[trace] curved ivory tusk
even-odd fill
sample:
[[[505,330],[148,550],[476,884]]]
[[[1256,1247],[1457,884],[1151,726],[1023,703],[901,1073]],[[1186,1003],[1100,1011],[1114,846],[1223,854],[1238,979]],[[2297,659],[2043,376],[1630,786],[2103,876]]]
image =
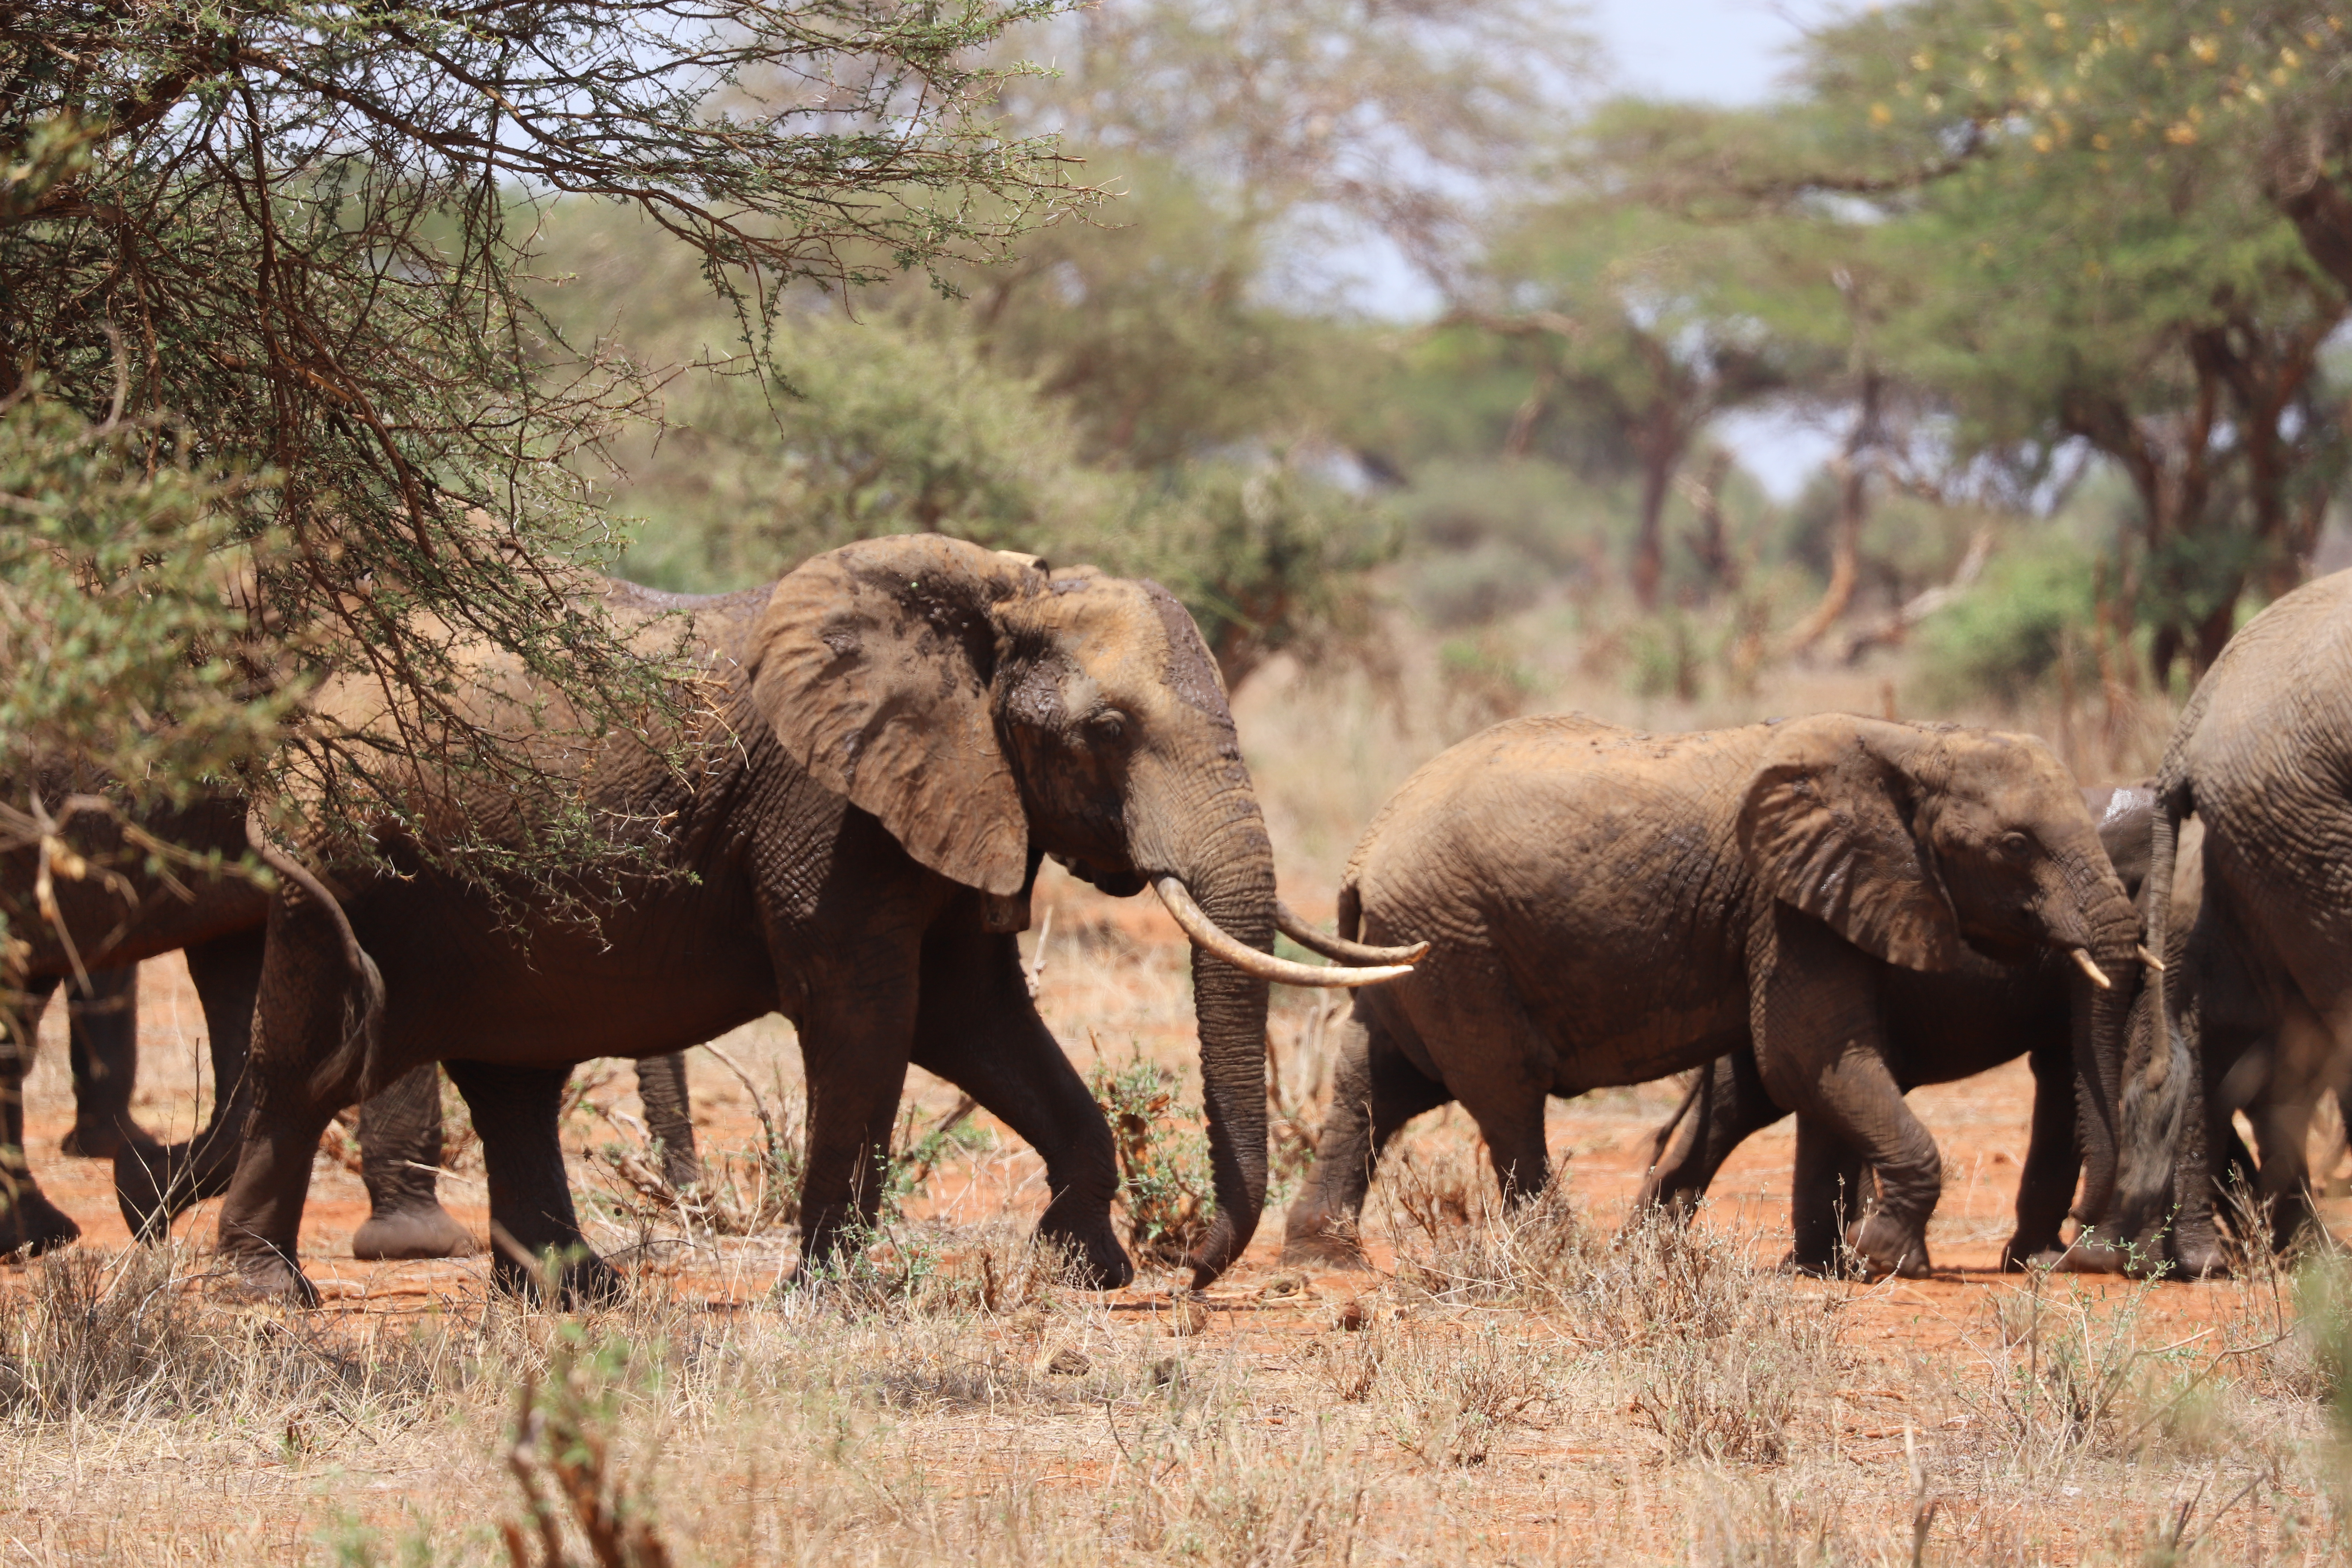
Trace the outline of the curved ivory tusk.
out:
[[[2084,948],[2069,949],[2069,956],[2095,986],[2103,990],[2112,989],[2112,981],[2096,964]]]
[[[2144,944],[2136,947],[2136,954],[2144,965],[2157,973],[2161,973],[2167,971],[2167,964]]]
[[[1276,928],[1301,946],[1338,962],[1357,965],[1378,964],[1412,964],[1431,951],[1427,940],[1400,947],[1370,946],[1326,933],[1310,925],[1277,898],[1274,910]]]
[[[1179,878],[1170,875],[1155,879],[1152,885],[1172,917],[1195,946],[1238,969],[1268,981],[1304,987],[1360,987],[1412,973],[1409,964],[1361,967],[1318,967],[1281,959],[1251,948],[1218,927],[1199,906]]]

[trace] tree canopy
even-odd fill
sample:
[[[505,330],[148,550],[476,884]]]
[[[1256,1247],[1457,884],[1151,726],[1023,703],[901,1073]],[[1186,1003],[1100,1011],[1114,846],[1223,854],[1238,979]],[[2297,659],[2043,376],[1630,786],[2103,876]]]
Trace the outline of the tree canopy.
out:
[[[1014,236],[1089,198],[1043,137],[1005,135],[985,104],[1020,65],[992,55],[1009,26],[1052,14],[1059,0],[988,0],[913,8],[879,0],[612,0],[363,8],[294,0],[229,9],[180,1],[126,8],[34,0],[0,18],[0,385],[12,432],[77,458],[20,461],[109,499],[103,542],[60,533],[90,509],[53,489],[9,489],[13,527],[35,517],[52,532],[0,552],[11,592],[49,602],[70,576],[90,638],[161,637],[142,689],[100,705],[74,696],[100,663],[28,687],[17,679],[36,644],[16,642],[0,773],[64,757],[136,789],[156,783],[153,739],[220,696],[294,698],[325,668],[372,667],[414,696],[451,767],[505,766],[456,709],[450,643],[468,637],[505,649],[599,722],[625,722],[665,699],[657,670],[623,652],[566,574],[614,553],[592,460],[654,397],[652,367],[565,331],[533,297],[540,215],[551,201],[591,202],[637,213],[696,258],[689,285],[720,300],[755,359],[766,342],[757,324],[802,279],[839,288],[993,259]],[[173,508],[191,524],[172,535],[169,600],[194,605],[191,573],[206,559],[238,581],[235,626],[195,614],[164,625],[142,583],[163,570],[138,542]],[[282,731],[235,724],[180,760],[254,788],[290,763]]]

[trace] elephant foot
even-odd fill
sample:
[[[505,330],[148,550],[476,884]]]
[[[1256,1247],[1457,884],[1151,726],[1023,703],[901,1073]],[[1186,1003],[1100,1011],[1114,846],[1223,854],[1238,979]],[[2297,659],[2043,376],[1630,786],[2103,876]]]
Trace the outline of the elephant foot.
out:
[[[2176,1232],[2171,1246],[2173,1278],[2189,1280],[2203,1280],[2228,1278],[2232,1272],[2231,1266],[2217,1237],[2209,1232],[2200,1237],[2184,1237]]]
[[[76,1240],[81,1233],[78,1223],[55,1206],[28,1179],[17,1187],[14,1199],[0,1215],[0,1255],[19,1258],[36,1257]]]
[[[1106,1227],[1083,1231],[1040,1226],[1038,1242],[1058,1250],[1066,1262],[1067,1279],[1079,1288],[1095,1290],[1112,1290],[1123,1288],[1133,1281],[1136,1268],[1126,1252]]]
[[[1309,1265],[1355,1271],[1367,1271],[1372,1267],[1357,1237],[1341,1232],[1325,1229],[1302,1233],[1295,1232],[1286,1235],[1279,1262],[1286,1266]]]
[[[60,1152],[68,1157],[97,1159],[112,1159],[124,1148],[129,1141],[121,1123],[111,1120],[78,1120],[60,1142]]]
[[[142,1136],[128,1137],[114,1157],[114,1183],[119,1209],[133,1237],[142,1241],[155,1241],[168,1235],[173,1219],[197,1203],[225,1194],[235,1171],[235,1144],[224,1145],[231,1158],[216,1158],[191,1144],[166,1146]]]
[[[2005,1244],[2000,1256],[2000,1268],[2005,1273],[2048,1271],[2058,1268],[2067,1250],[2066,1243],[2053,1237],[2032,1243],[2020,1234]]]
[[[270,1247],[247,1252],[222,1252],[222,1260],[227,1267],[225,1278],[214,1286],[212,1294],[230,1300],[257,1304],[286,1304],[308,1309],[319,1306],[321,1296],[293,1258]]]
[[[1852,1270],[1837,1259],[1801,1256],[1793,1248],[1780,1258],[1777,1266],[1778,1271],[1783,1274],[1801,1278],[1830,1279],[1850,1278]]]
[[[499,1247],[493,1262],[493,1282],[505,1292],[559,1311],[573,1311],[614,1305],[625,1298],[626,1287],[620,1275],[602,1258],[582,1247],[572,1249],[558,1267],[551,1257],[544,1263],[529,1267]],[[550,1273],[554,1276],[551,1298],[548,1286]]]
[[[352,1237],[352,1255],[363,1260],[399,1260],[471,1257],[481,1249],[478,1239],[434,1200],[422,1205],[373,1213]]]
[[[2062,1272],[2097,1275],[2125,1275],[2133,1272],[2133,1250],[2086,1229],[2078,1234],[2074,1242],[2060,1252],[2050,1266]]]
[[[1848,1228],[1847,1244],[1868,1275],[1874,1279],[1888,1275],[1912,1279],[1930,1278],[1932,1270],[1924,1237],[1886,1214],[1874,1213]]]

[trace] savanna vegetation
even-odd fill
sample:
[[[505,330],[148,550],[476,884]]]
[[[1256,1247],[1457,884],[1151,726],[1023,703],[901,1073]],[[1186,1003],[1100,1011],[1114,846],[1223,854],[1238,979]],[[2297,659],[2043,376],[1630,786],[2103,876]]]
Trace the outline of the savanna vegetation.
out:
[[[1744,108],[1626,98],[1571,10],[1542,1],[892,1],[106,6],[31,0],[0,20],[0,847],[52,856],[61,782],[93,811],[235,792],[316,828],[360,809],[312,788],[305,697],[327,668],[365,662],[413,693],[450,769],[509,767],[450,704],[453,637],[508,648],[598,724],[635,725],[667,689],[567,587],[591,570],[692,592],[756,584],[845,540],[925,529],[1160,579],[1194,614],[1229,684],[1287,887],[1327,889],[1369,814],[1419,760],[1496,718],[1571,705],[1662,730],[1840,705],[2042,731],[2087,783],[2147,772],[2178,701],[2239,623],[2343,551],[2352,435],[2352,38],[2341,16],[2303,1],[1971,0],[1879,5],[1804,36],[1775,95]],[[709,1184],[667,1191],[617,1089],[583,1079],[566,1142],[636,1292],[626,1308],[567,1319],[500,1301],[463,1268],[377,1271],[311,1319],[209,1303],[202,1253],[80,1250],[0,1279],[0,1404],[12,1547],[28,1559],[653,1562],[1365,1562],[1446,1556],[1725,1562],[2334,1561],[2352,1552],[2346,1282],[2327,1254],[2206,1287],[1797,1284],[1775,1275],[1789,1145],[1769,1139],[1696,1232],[1613,1231],[1669,1087],[1554,1110],[1568,1173],[1534,1210],[1496,1215],[1464,1123],[1420,1130],[1377,1191],[1374,1277],[1301,1276],[1261,1251],[1204,1302],[1164,1272],[1108,1298],[1075,1292],[1017,1239],[1044,1201],[1034,1161],[939,1086],[917,1086],[871,1273],[784,1296],[799,1132],[790,1033],[772,1020],[697,1057]],[[1173,932],[1052,875],[1027,951],[1045,1012],[1114,1117],[1138,1257],[1175,1257],[1206,1194]],[[2028,1092],[2016,1075],[1924,1113],[1970,1185],[1937,1215],[1939,1258],[1995,1236]],[[1327,1094],[1328,1014],[1294,997],[1276,1009],[1276,1166],[1302,1167]],[[549,875],[606,847],[601,824],[563,815],[511,875]],[[193,1117],[204,1086],[160,1069],[142,1114]],[[448,1159],[461,1214],[481,1169],[460,1135]]]

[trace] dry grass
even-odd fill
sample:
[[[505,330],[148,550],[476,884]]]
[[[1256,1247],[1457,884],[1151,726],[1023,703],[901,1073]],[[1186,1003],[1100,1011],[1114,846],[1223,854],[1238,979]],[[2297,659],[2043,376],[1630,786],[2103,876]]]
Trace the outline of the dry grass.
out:
[[[1687,1228],[1623,1220],[1647,1132],[1674,1100],[1670,1088],[1609,1092],[1554,1111],[1558,1181],[1518,1212],[1500,1213],[1475,1133],[1457,1112],[1429,1117],[1402,1136],[1366,1211],[1371,1273],[1286,1268],[1270,1237],[1202,1300],[1163,1268],[1113,1296],[1076,1291],[1026,1234],[1045,1200],[1038,1161],[945,1086],[916,1076],[892,1215],[861,1265],[815,1289],[782,1291],[800,1099],[791,1031],[772,1019],[691,1061],[709,1185],[698,1195],[660,1188],[623,1074],[585,1092],[566,1129],[590,1232],[632,1275],[625,1306],[569,1319],[488,1296],[476,1271],[446,1266],[357,1275],[334,1251],[350,1226],[352,1177],[322,1160],[317,1209],[346,1216],[305,1243],[345,1290],[309,1315],[216,1300],[200,1247],[157,1254],[91,1246],[0,1279],[0,1560],[31,1562],[482,1563],[1366,1564],[1434,1562],[1778,1563],[2322,1563],[2352,1556],[2340,1392],[2352,1299],[2330,1263],[2190,1288],[1974,1275],[1922,1285],[1794,1281],[1771,1267],[1786,1245],[1785,1174],[1751,1202],[1727,1194]],[[1664,729],[1827,706],[1879,707],[1881,671],[1811,674],[1738,699],[1638,700],[1544,645],[1539,614],[1486,649],[1526,678],[1456,668],[1407,645],[1391,690],[1281,675],[1245,694],[1242,715],[1294,902],[1319,909],[1360,823],[1398,778],[1477,714],[1528,696]],[[1198,1136],[1150,1105],[1196,1100],[1182,949],[1160,911],[1048,879],[1051,934],[1030,944],[1047,1021],[1107,1089],[1127,1074],[1129,1170],[1157,1173],[1122,1220],[1141,1240],[1184,1222]],[[2023,1131],[2019,1098],[1930,1114],[1954,1178],[1934,1240],[1939,1262],[1990,1254]],[[1329,1089],[1328,1002],[1280,994],[1274,1020],[1277,1141],[1295,1181]],[[153,1121],[193,1121],[201,1086],[160,1075],[145,1091]],[[36,1117],[63,1102],[53,1056],[33,1086]]]

